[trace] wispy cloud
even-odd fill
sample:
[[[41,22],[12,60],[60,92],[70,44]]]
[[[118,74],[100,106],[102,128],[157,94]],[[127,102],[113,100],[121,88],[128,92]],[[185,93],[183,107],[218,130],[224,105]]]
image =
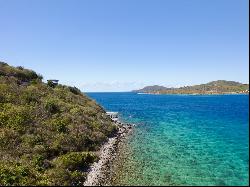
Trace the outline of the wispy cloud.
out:
[[[110,82],[100,82],[88,83],[84,83],[79,86],[82,91],[87,92],[110,92],[125,91],[129,91],[140,88],[146,85],[144,84],[146,83],[134,82],[123,82],[114,81]]]

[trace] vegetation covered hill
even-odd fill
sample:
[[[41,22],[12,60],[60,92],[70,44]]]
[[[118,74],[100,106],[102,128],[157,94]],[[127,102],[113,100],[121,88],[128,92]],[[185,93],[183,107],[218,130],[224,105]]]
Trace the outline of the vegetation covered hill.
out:
[[[159,91],[165,90],[169,89],[163,86],[155,85],[152,86],[147,86],[142,89],[137,90],[133,90],[132,92],[143,93],[147,93]]]
[[[140,90],[137,90],[137,92],[151,93],[160,94],[218,94],[237,93],[248,93],[249,88],[249,84],[243,84],[238,82],[232,81],[219,80],[217,81],[213,81],[206,84],[203,84],[191,86],[186,86],[178,88],[174,88],[156,89],[151,89],[154,88],[158,88],[157,86],[149,87],[151,88],[149,91],[148,87],[146,87]],[[161,87],[159,88],[165,88],[163,87],[159,86]]]
[[[79,91],[77,88],[60,85],[56,86],[46,84],[42,82],[42,76],[31,70],[24,69],[23,67],[13,67],[3,62],[0,62],[0,185],[80,185],[84,182],[86,175],[86,170],[91,163],[98,159],[95,153],[108,136],[115,132],[116,128],[111,121],[105,114],[104,109]]]

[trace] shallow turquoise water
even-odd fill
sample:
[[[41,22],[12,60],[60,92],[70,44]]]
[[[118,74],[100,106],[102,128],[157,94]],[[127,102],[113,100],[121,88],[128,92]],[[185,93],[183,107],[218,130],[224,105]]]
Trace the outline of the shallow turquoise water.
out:
[[[93,98],[103,106],[107,110],[120,112],[122,120],[138,124],[126,145],[126,153],[124,162],[120,168],[115,180],[117,185],[248,185],[249,177],[249,112],[249,95],[206,95],[202,96],[180,95],[140,95],[133,93],[88,93],[89,96]]]

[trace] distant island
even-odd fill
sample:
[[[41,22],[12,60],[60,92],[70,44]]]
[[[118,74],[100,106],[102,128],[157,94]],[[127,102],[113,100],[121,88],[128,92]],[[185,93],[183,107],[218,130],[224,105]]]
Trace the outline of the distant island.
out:
[[[137,90],[133,90],[132,92],[140,93],[157,94],[190,94],[194,95],[205,94],[249,94],[249,84],[243,84],[238,82],[232,81],[220,80],[216,80],[218,81],[214,81],[204,84],[197,85],[191,86],[187,86],[176,88],[168,88],[163,86],[155,85],[151,86],[147,86],[141,89]]]

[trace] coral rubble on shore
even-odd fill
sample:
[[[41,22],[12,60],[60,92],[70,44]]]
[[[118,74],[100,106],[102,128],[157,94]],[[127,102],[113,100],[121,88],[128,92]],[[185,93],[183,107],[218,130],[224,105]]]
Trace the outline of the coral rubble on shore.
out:
[[[99,186],[104,185],[107,181],[111,174],[111,168],[112,162],[115,158],[117,153],[117,149],[119,145],[119,143],[123,141],[132,130],[132,125],[130,124],[123,124],[119,122],[115,122],[118,127],[118,132],[105,143],[100,150],[99,155],[99,160],[92,165],[89,170],[86,181],[84,182],[84,186]]]

